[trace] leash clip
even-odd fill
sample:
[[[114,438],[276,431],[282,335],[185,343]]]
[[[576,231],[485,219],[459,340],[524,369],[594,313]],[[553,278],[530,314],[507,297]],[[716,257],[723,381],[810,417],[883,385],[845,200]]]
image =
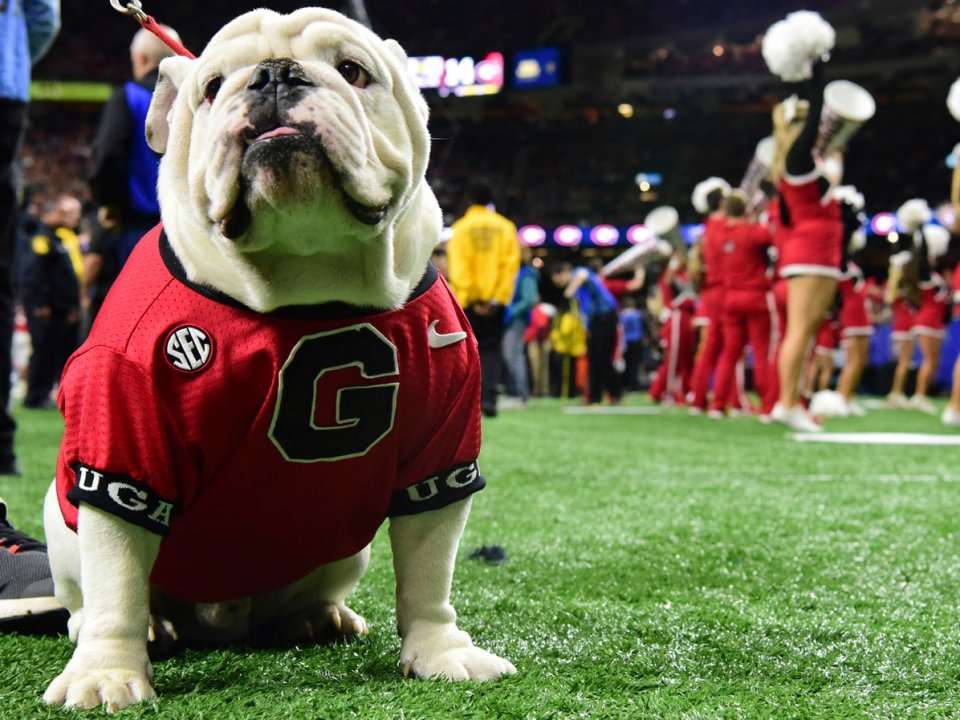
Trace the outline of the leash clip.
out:
[[[138,22],[143,23],[149,18],[143,9],[141,0],[127,0],[123,3],[119,0],[110,0],[110,3],[113,8],[122,14],[134,17]]]

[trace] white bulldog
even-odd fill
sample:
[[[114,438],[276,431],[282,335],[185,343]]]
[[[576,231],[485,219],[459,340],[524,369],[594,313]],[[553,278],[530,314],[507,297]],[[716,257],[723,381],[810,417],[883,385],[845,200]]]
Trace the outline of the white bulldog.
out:
[[[425,180],[430,142],[426,126],[428,108],[409,77],[403,48],[332,11],[307,7],[287,16],[261,9],[235,19],[214,37],[199,59],[165,59],[148,119],[147,140],[162,157],[160,194],[166,238],[191,283],[217,291],[256,313],[335,301],[368,308],[397,309],[417,289],[440,231],[440,209]],[[110,712],[155,697],[147,648],[148,632],[169,631],[169,623],[151,625],[151,574],[165,539],[109,510],[112,501],[129,513],[146,506],[147,491],[81,467],[75,480],[85,492],[110,481],[107,506],[76,501],[76,533],[64,519],[65,500],[54,483],[45,502],[45,523],[58,599],[71,611],[70,636],[77,644],[73,658],[44,694],[45,703],[89,709],[103,704]],[[402,646],[400,662],[406,674],[455,680],[488,680],[516,672],[509,662],[478,648],[458,626],[449,598],[457,548],[470,509],[469,497],[428,512],[391,517],[390,528],[397,587],[397,620]],[[180,635],[213,642],[249,639],[265,628],[273,639],[291,641],[365,634],[367,624],[344,604],[368,564],[369,548],[323,565],[284,587],[227,602],[180,602],[153,592],[153,610],[172,620]],[[431,346],[452,353],[468,333],[431,334]],[[211,351],[194,332],[192,349],[205,363]],[[171,508],[161,501],[150,520],[169,523]],[[474,474],[447,480],[456,488],[478,476]],[[61,402],[70,435],[70,399]],[[180,356],[192,352],[184,337]]]

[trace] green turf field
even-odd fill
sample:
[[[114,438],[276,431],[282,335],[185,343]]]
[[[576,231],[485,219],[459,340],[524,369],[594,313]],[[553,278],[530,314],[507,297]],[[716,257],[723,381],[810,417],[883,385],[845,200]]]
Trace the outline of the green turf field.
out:
[[[464,627],[484,646],[513,660],[520,674],[499,684],[481,685],[402,680],[398,670],[389,548],[381,535],[376,543],[371,570],[351,604],[370,622],[371,636],[352,646],[273,652],[205,652],[156,665],[159,705],[125,712],[122,717],[188,720],[533,718],[960,718],[960,448],[805,445],[788,440],[783,430],[748,420],[711,421],[668,410],[661,416],[571,416],[550,401],[526,412],[510,413],[487,425],[483,467],[490,486],[477,498],[462,550],[453,596]],[[0,637],[0,720],[67,717],[67,712],[43,708],[39,696],[71,654],[68,640]],[[55,413],[21,414],[20,447],[27,477],[0,481],[0,490],[22,527],[40,532],[40,499],[53,470],[59,427]],[[834,421],[833,430],[945,432],[936,420],[911,412],[874,412],[867,419]],[[504,545],[511,560],[503,567],[489,567],[467,559],[470,548],[493,543]],[[283,528],[261,528],[251,507],[251,533],[237,542],[273,542],[284,553]]]

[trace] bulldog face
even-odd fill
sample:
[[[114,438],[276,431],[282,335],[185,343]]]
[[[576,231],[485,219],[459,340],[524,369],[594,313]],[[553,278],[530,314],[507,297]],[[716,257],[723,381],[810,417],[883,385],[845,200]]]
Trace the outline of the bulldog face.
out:
[[[405,286],[418,280],[439,230],[439,209],[424,179],[429,153],[426,104],[408,76],[404,51],[394,41],[384,41],[364,27],[333,11],[307,8],[286,16],[262,9],[236,18],[215,36],[197,61],[173,57],[164,61],[147,124],[148,140],[156,151],[165,153],[161,166],[160,197],[167,234],[190,276],[234,295],[257,310],[288,303],[283,295],[293,295],[291,302],[333,300],[394,305]],[[323,268],[336,270],[336,277],[305,277],[304,257],[322,261]],[[367,287],[354,287],[358,271]],[[277,283],[305,285],[278,290]]]

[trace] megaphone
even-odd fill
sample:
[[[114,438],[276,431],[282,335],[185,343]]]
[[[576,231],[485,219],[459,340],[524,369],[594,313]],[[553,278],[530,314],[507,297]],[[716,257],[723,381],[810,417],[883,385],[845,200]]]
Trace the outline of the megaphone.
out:
[[[754,155],[740,184],[739,188],[748,199],[748,209],[751,210],[763,203],[763,194],[760,188],[762,182],[769,179],[774,161],[776,145],[773,136],[768,136],[757,144]]]
[[[644,225],[659,238],[665,240],[678,249],[683,249],[683,240],[678,228],[680,219],[678,211],[673,206],[660,206],[651,211],[644,220]]]
[[[864,124],[874,116],[876,111],[876,103],[873,97],[866,89],[848,80],[838,80],[828,83],[824,92],[824,101],[815,153],[820,156],[844,151],[848,143]]]
[[[649,258],[665,259],[670,257],[673,253],[673,246],[665,240],[659,238],[651,231],[632,247],[615,258],[602,268],[600,273],[601,277],[610,277],[622,273],[635,270],[646,263]]]

